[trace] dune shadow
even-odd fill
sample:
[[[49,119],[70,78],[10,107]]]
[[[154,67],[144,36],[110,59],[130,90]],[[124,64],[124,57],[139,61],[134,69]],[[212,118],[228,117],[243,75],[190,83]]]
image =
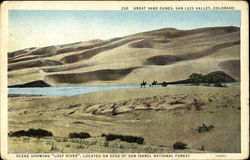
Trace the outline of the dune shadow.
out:
[[[57,74],[47,75],[45,78],[46,81],[50,81],[56,83],[68,83],[72,84],[83,83],[94,81],[110,81],[119,80],[123,78],[133,71],[135,69],[139,67],[132,67],[134,68],[118,69],[110,69],[98,70],[90,72],[81,73],[63,74]]]
[[[216,45],[208,49],[202,51],[190,53],[186,53],[181,55],[164,55],[154,56],[147,58],[145,64],[148,65],[168,65],[181,61],[187,60],[191,60],[201,58],[209,55],[223,48],[225,48],[236,45],[240,44],[240,41],[237,41],[233,42],[229,42]]]

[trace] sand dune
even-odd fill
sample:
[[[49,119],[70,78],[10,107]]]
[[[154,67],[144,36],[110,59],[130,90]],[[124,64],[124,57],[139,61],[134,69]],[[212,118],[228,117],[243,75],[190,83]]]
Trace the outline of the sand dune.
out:
[[[64,63],[73,63],[81,60],[90,58],[98,54],[98,53],[113,49],[122,45],[126,45],[125,44],[138,39],[139,38],[131,38],[133,39],[128,39],[122,40],[118,42],[105,46],[103,46],[90,50],[88,50],[76,55],[67,56],[61,59],[61,62]]]
[[[172,55],[158,56],[151,57],[147,59],[147,64],[162,65],[167,65],[172,64],[179,61],[189,60],[196,59],[206,56],[207,56],[222,48],[224,48],[240,44],[240,41],[235,41],[237,42],[232,42],[224,43],[217,45],[205,50],[200,52],[188,53],[181,55],[176,56]]]
[[[19,50],[13,52],[9,52],[8,54],[8,58],[11,58],[19,56],[24,54],[37,48],[35,47],[31,47],[33,48],[30,48]]]
[[[240,71],[239,73],[240,69],[240,60],[226,60],[228,61],[224,61],[219,64],[219,68],[220,67],[224,70],[226,71],[232,75],[234,75],[234,77],[232,77],[236,79],[237,80],[241,80],[239,79],[240,77]]]
[[[56,86],[63,84],[69,85],[74,84],[119,84],[138,83],[142,80],[151,81],[155,79],[159,81],[176,81],[188,78],[189,74],[196,73],[206,74],[215,71],[222,71],[226,73],[237,80],[239,80],[240,72],[239,64],[240,46],[240,28],[231,26],[223,27],[212,27],[187,30],[180,30],[172,28],[165,28],[107,40],[96,40],[44,47],[42,48],[30,48],[8,53],[8,57],[9,85],[19,85],[28,83],[39,80]],[[127,72],[120,72],[117,77],[117,73],[112,77],[113,70],[122,70]],[[128,72],[129,68],[133,68],[133,72]],[[105,73],[99,70],[106,70]],[[85,78],[91,75],[92,78]],[[28,74],[19,74],[19,72]],[[108,76],[112,78],[103,78]],[[175,74],[177,72],[182,74]]]
[[[31,51],[22,55],[21,55],[18,57],[12,57],[12,59],[9,59],[8,63],[18,62],[34,59],[41,58],[39,57],[51,56],[57,53],[57,51],[59,47],[57,46],[49,46],[47,47],[39,48]],[[35,56],[32,56],[33,55]],[[27,57],[28,56],[30,57]]]
[[[35,60],[37,61],[32,61],[24,62],[26,61],[14,64],[9,64],[8,67],[8,71],[17,70],[28,68],[40,67],[45,66],[51,66],[60,65],[61,63],[57,61],[49,60]]]
[[[66,97],[9,95],[8,102],[8,125],[9,131],[27,130],[31,128],[41,128],[52,132],[54,136],[50,139],[41,139],[30,138],[25,142],[26,137],[9,137],[9,152],[35,153],[62,152],[97,152],[129,152],[155,153],[192,152],[233,153],[240,153],[240,118],[241,109],[240,100],[240,86],[218,87],[194,86],[170,86],[166,87],[130,88],[105,91]],[[172,82],[186,79],[193,73],[207,74],[224,73],[236,80],[240,80],[240,28],[229,26],[225,27],[214,27],[186,30],[180,30],[173,28],[167,28],[106,40],[95,40],[37,48],[30,48],[8,53],[8,87],[37,87],[60,86],[95,85],[138,84],[144,80],[149,84],[156,79],[159,84],[163,81]],[[117,140],[107,143],[101,135],[105,133],[139,136],[144,138],[145,144],[141,145],[131,144]],[[69,133],[82,131],[90,133],[91,138],[77,142],[73,139],[68,138]],[[189,149],[183,150],[174,150],[172,146],[177,141],[185,142]],[[196,129],[203,124],[213,125],[214,129],[204,133],[199,133]]]
[[[196,29],[188,30],[187,31],[183,30],[178,30],[174,28],[169,28],[157,30],[147,32],[139,33],[138,35],[142,34],[146,36],[162,36],[170,38],[175,38],[185,36],[192,35],[200,33],[205,32],[211,35],[211,34],[214,35],[226,33],[237,32],[239,31],[239,28],[233,26],[230,26],[226,27],[212,27]]]
[[[131,43],[130,42],[129,47],[134,48],[153,48],[152,43],[150,40],[145,39],[143,40],[142,40],[138,42]]]
[[[126,68],[128,69],[113,70],[109,69],[99,70],[91,72],[80,73],[72,74],[55,74],[47,75],[45,78],[46,81],[49,81],[53,83],[65,83],[74,84],[85,83],[91,81],[111,81],[118,80],[124,77],[135,69],[136,68]]]

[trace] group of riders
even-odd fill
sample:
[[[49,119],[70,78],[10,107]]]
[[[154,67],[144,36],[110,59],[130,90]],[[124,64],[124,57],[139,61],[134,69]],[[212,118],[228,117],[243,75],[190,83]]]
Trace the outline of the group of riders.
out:
[[[165,87],[169,84],[168,83],[164,81],[161,83],[156,83],[158,82],[154,80],[151,84],[148,85],[151,87],[153,87],[157,85],[163,85],[161,86]],[[143,82],[141,84],[141,88],[144,87],[146,87],[147,83],[147,82],[143,80]]]

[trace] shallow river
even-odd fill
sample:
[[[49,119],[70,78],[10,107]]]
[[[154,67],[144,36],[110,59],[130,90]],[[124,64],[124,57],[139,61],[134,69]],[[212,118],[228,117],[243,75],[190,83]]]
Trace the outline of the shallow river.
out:
[[[9,88],[8,90],[8,94],[27,95],[37,95],[56,96],[70,96],[84,94],[93,92],[97,92],[101,91],[117,89],[130,88],[140,88],[140,85],[136,85],[132,84],[130,85],[117,85],[93,86],[69,86],[49,87],[42,87],[22,88]],[[166,87],[177,86],[190,86],[193,84],[171,84],[173,85],[169,85]],[[239,85],[238,81],[234,83],[222,83],[222,84],[227,86],[234,85]],[[159,84],[157,87],[161,87]],[[212,86],[213,86],[213,84],[209,84]],[[149,87],[148,85],[145,87]],[[203,85],[205,84],[200,84]]]

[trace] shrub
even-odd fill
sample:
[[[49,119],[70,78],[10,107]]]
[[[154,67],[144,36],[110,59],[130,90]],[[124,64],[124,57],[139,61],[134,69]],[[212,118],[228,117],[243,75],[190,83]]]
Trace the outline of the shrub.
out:
[[[72,147],[70,146],[72,145],[68,144],[63,145],[66,147]]]
[[[121,141],[125,141],[129,143],[132,143],[143,144],[144,140],[144,138],[135,136],[126,136],[122,135],[108,134],[109,135],[105,135],[106,139],[106,141],[112,141],[116,139],[120,139]]]
[[[117,147],[121,149],[124,149],[125,148],[124,144],[117,144]]]
[[[221,71],[216,71],[218,72],[212,72],[204,76],[205,79],[209,82],[217,83],[220,82],[234,82],[236,81],[225,73]]]
[[[224,87],[219,81],[217,84],[216,82],[214,86],[217,87]]]
[[[82,143],[89,145],[94,145],[98,142],[95,140],[87,140],[89,141],[85,141]]]
[[[11,137],[17,137],[26,136],[26,131],[22,130],[18,130],[20,131],[13,132],[9,132],[9,134],[7,134]]]
[[[169,104],[171,105],[180,104],[184,104],[184,102],[180,101],[177,100],[177,101],[170,102]]]
[[[84,149],[85,148],[84,145],[78,145],[73,148],[77,149]]]
[[[71,138],[81,138],[82,139],[91,137],[90,136],[90,134],[85,132],[76,133],[74,132],[75,133],[70,133],[69,136]]]
[[[225,73],[221,71],[215,71],[217,72],[212,72],[206,75],[205,75],[194,73],[189,76],[189,81],[192,83],[198,84],[199,83],[213,83],[230,82],[235,82],[235,80],[231,77],[229,76]]]
[[[102,137],[106,137],[106,135],[104,133],[100,136]]]
[[[101,146],[108,147],[109,146],[109,142],[105,141],[101,143]]]
[[[201,151],[205,151],[205,146],[203,144],[200,148]]]
[[[208,125],[203,124],[203,125],[198,127],[196,130],[200,133],[208,132],[209,131],[215,127],[212,125],[206,126]]]
[[[189,78],[190,78],[191,83],[200,83],[204,82],[204,76],[201,74],[194,73],[192,74],[191,74]]]
[[[202,108],[200,105],[196,105],[195,108],[195,110],[199,111],[203,109]]]
[[[182,142],[177,142],[173,144],[173,148],[176,149],[187,149],[187,144],[186,144]]]
[[[40,137],[38,138],[42,137],[53,136],[52,132],[46,130],[40,129],[30,129],[27,131],[21,130],[14,132],[10,132],[9,135],[11,137],[19,137],[23,136],[36,137]]]
[[[50,151],[58,151],[59,150],[56,145],[52,144]]]

